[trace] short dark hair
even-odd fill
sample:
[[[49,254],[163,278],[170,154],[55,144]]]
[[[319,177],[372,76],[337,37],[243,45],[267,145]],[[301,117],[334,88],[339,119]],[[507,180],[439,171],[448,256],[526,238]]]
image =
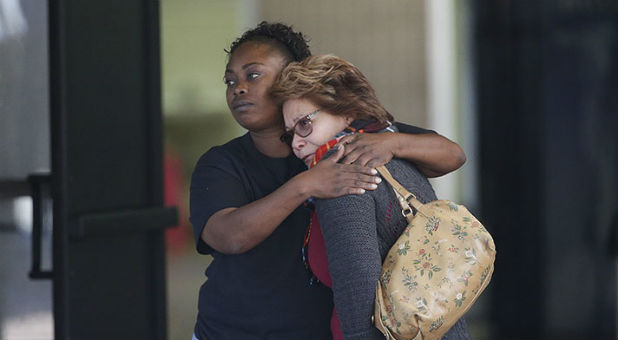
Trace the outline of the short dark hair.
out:
[[[300,32],[295,32],[291,26],[281,23],[270,23],[263,21],[254,28],[245,32],[230,45],[229,49],[225,50],[229,59],[234,52],[242,43],[250,41],[267,43],[279,49],[291,61],[300,61],[312,55],[308,45],[309,39]]]

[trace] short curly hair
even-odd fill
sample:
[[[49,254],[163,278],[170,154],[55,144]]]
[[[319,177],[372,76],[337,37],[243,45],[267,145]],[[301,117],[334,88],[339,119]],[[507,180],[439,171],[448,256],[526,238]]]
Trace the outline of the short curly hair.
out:
[[[308,57],[302,61],[289,63],[279,75],[271,89],[271,95],[279,104],[291,99],[304,98],[310,100],[321,109],[335,115],[348,115],[357,119],[376,119],[381,122],[393,121],[393,117],[380,103],[373,88],[367,79],[357,67],[341,58],[333,55],[323,54]]]
[[[244,33],[231,44],[229,48],[225,50],[229,59],[236,49],[242,44],[250,41],[267,43],[277,48],[291,61],[300,61],[312,55],[308,44],[309,39],[300,32],[295,32],[291,26],[281,23],[271,23],[263,21],[253,29],[249,30]]]

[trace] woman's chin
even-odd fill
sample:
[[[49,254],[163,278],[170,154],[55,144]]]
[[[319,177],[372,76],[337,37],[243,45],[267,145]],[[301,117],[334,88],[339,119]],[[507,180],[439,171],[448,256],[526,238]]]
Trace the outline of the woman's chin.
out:
[[[264,131],[269,130],[281,130],[281,135],[283,132],[283,122],[275,118],[271,119],[266,119],[257,115],[244,114],[242,115],[232,115],[238,124],[245,129],[249,131],[256,132]]]
[[[308,154],[310,155],[306,155],[303,157],[299,157],[297,154],[297,157],[301,158],[301,159],[305,164],[308,168],[310,168],[314,158],[314,154]]]

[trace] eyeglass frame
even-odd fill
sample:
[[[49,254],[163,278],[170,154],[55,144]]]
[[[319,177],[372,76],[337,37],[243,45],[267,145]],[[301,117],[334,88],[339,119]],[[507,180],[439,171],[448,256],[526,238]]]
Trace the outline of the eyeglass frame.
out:
[[[287,145],[291,146],[293,139],[295,134],[301,137],[307,137],[313,132],[312,121],[314,117],[321,112],[321,109],[316,109],[316,110],[304,116],[297,121],[292,128],[287,130],[280,136],[280,140]],[[297,131],[297,125],[302,121],[307,121],[309,124],[309,129],[307,133],[303,134]]]

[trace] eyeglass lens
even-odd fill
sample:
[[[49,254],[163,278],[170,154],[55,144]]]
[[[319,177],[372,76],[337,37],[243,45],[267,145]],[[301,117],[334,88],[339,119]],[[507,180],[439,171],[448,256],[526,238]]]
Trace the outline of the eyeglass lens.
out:
[[[318,110],[312,112],[297,121],[293,128],[285,132],[280,138],[281,141],[291,146],[293,139],[295,133],[300,137],[306,137],[312,133],[312,120],[315,115],[320,112],[319,108]]]

